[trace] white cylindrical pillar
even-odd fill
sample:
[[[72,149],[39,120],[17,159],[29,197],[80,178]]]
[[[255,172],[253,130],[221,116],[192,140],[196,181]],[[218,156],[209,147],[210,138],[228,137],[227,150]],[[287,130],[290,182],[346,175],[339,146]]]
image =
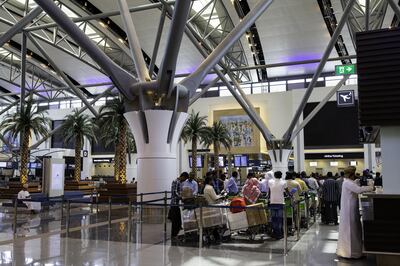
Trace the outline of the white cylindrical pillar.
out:
[[[400,150],[400,126],[394,126],[392,127],[381,127],[380,133],[381,137],[382,168],[384,194],[400,194],[400,179],[398,171],[399,166]]]
[[[371,170],[375,172],[376,170],[376,149],[375,144],[364,144],[364,168],[367,169]]]
[[[289,157],[292,152],[292,149],[281,149],[283,150],[276,149],[275,152],[276,154],[276,158],[272,150],[267,151],[271,159],[272,165],[272,169],[274,172],[279,171],[281,171],[283,174],[283,178],[288,169],[288,165]]]
[[[187,113],[177,113],[177,120],[173,136],[170,143],[167,142],[169,128],[173,112],[168,110],[146,110],[144,113],[147,128],[142,124],[139,111],[126,112],[125,116],[132,130],[135,140],[137,148],[137,193],[143,193],[169,191],[173,180],[178,176],[177,161],[177,149],[179,140],[188,115]],[[147,131],[148,137],[148,143],[145,142],[145,135]]]

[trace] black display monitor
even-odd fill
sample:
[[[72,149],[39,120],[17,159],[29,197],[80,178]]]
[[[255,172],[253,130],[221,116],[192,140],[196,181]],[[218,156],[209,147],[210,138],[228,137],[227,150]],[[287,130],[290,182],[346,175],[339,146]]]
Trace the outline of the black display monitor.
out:
[[[234,166],[237,167],[248,167],[248,156],[246,155],[234,155]]]
[[[197,155],[197,159],[196,164],[197,164],[197,168],[203,168],[203,163],[204,159],[203,155]],[[192,167],[192,157],[193,156],[189,155],[189,166]]]

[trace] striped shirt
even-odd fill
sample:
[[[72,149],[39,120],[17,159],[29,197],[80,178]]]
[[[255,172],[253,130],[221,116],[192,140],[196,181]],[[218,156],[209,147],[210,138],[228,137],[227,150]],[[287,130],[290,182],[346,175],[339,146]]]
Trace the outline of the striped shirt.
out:
[[[339,191],[339,187],[337,182],[333,179],[329,178],[324,181],[322,188],[322,197],[324,201],[331,202],[338,202],[340,196]]]
[[[171,188],[171,195],[172,193],[171,200],[171,205],[175,205],[179,204],[179,203],[181,196],[181,183],[179,179],[175,179],[172,183]]]

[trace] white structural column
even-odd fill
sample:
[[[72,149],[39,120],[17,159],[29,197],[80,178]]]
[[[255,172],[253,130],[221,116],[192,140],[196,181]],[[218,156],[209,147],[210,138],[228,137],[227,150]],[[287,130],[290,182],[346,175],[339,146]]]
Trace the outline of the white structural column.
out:
[[[272,163],[273,172],[280,171],[283,173],[283,179],[285,176],[285,174],[288,170],[288,163],[289,157],[293,150],[291,149],[283,149],[281,150],[277,149],[276,152],[276,159],[272,150],[269,150],[268,153],[271,159]],[[280,153],[282,153],[282,156],[280,156]]]
[[[294,169],[296,172],[300,172],[305,170],[305,162],[304,143],[304,130],[301,130],[297,135],[293,142],[294,150]],[[301,121],[300,120],[297,124],[297,128],[299,126]]]
[[[385,194],[400,194],[400,182],[399,169],[400,147],[400,126],[394,126],[392,127],[381,127],[381,141],[382,163],[383,185]]]
[[[180,136],[188,115],[187,113],[178,113],[176,126],[171,143],[167,143],[168,132],[173,111],[165,110],[144,110],[147,125],[148,139],[150,143],[145,143],[144,131],[141,127],[140,118],[140,112],[134,111],[126,113],[125,116],[130,125],[136,142],[137,150],[137,175],[138,193],[158,192],[163,191],[169,191],[173,180],[178,176],[177,165],[177,155],[178,143]]]
[[[376,149],[375,144],[364,144],[364,168],[367,169],[371,170],[376,171]]]

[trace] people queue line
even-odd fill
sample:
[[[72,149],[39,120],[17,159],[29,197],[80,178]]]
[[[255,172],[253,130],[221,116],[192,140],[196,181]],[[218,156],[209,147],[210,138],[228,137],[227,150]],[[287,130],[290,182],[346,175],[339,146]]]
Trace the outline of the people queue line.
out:
[[[180,212],[178,205],[182,199],[189,198],[203,193],[205,199],[208,204],[214,204],[229,196],[242,195],[248,205],[255,203],[259,197],[268,198],[272,227],[272,237],[280,240],[283,236],[283,215],[285,200],[285,196],[291,197],[294,202],[299,201],[301,195],[312,193],[317,194],[319,199],[318,206],[310,206],[310,213],[315,216],[318,209],[321,214],[321,223],[339,225],[339,237],[337,255],[346,258],[360,258],[362,254],[361,222],[358,205],[358,194],[374,190],[374,186],[382,186],[382,176],[379,172],[374,175],[368,170],[363,171],[362,175],[356,173],[356,167],[350,166],[340,173],[334,174],[329,171],[325,177],[315,172],[308,176],[304,171],[300,173],[292,172],[286,172],[285,180],[282,179],[282,172],[278,171],[274,172],[271,170],[259,175],[250,172],[240,192],[239,190],[240,176],[235,170],[229,178],[224,172],[219,175],[214,171],[208,172],[204,178],[204,182],[197,180],[193,173],[183,172],[177,179],[173,181],[171,189],[172,193],[171,206],[168,218],[172,221],[171,238],[175,240],[182,228]],[[338,219],[338,207],[340,211],[340,225]]]

